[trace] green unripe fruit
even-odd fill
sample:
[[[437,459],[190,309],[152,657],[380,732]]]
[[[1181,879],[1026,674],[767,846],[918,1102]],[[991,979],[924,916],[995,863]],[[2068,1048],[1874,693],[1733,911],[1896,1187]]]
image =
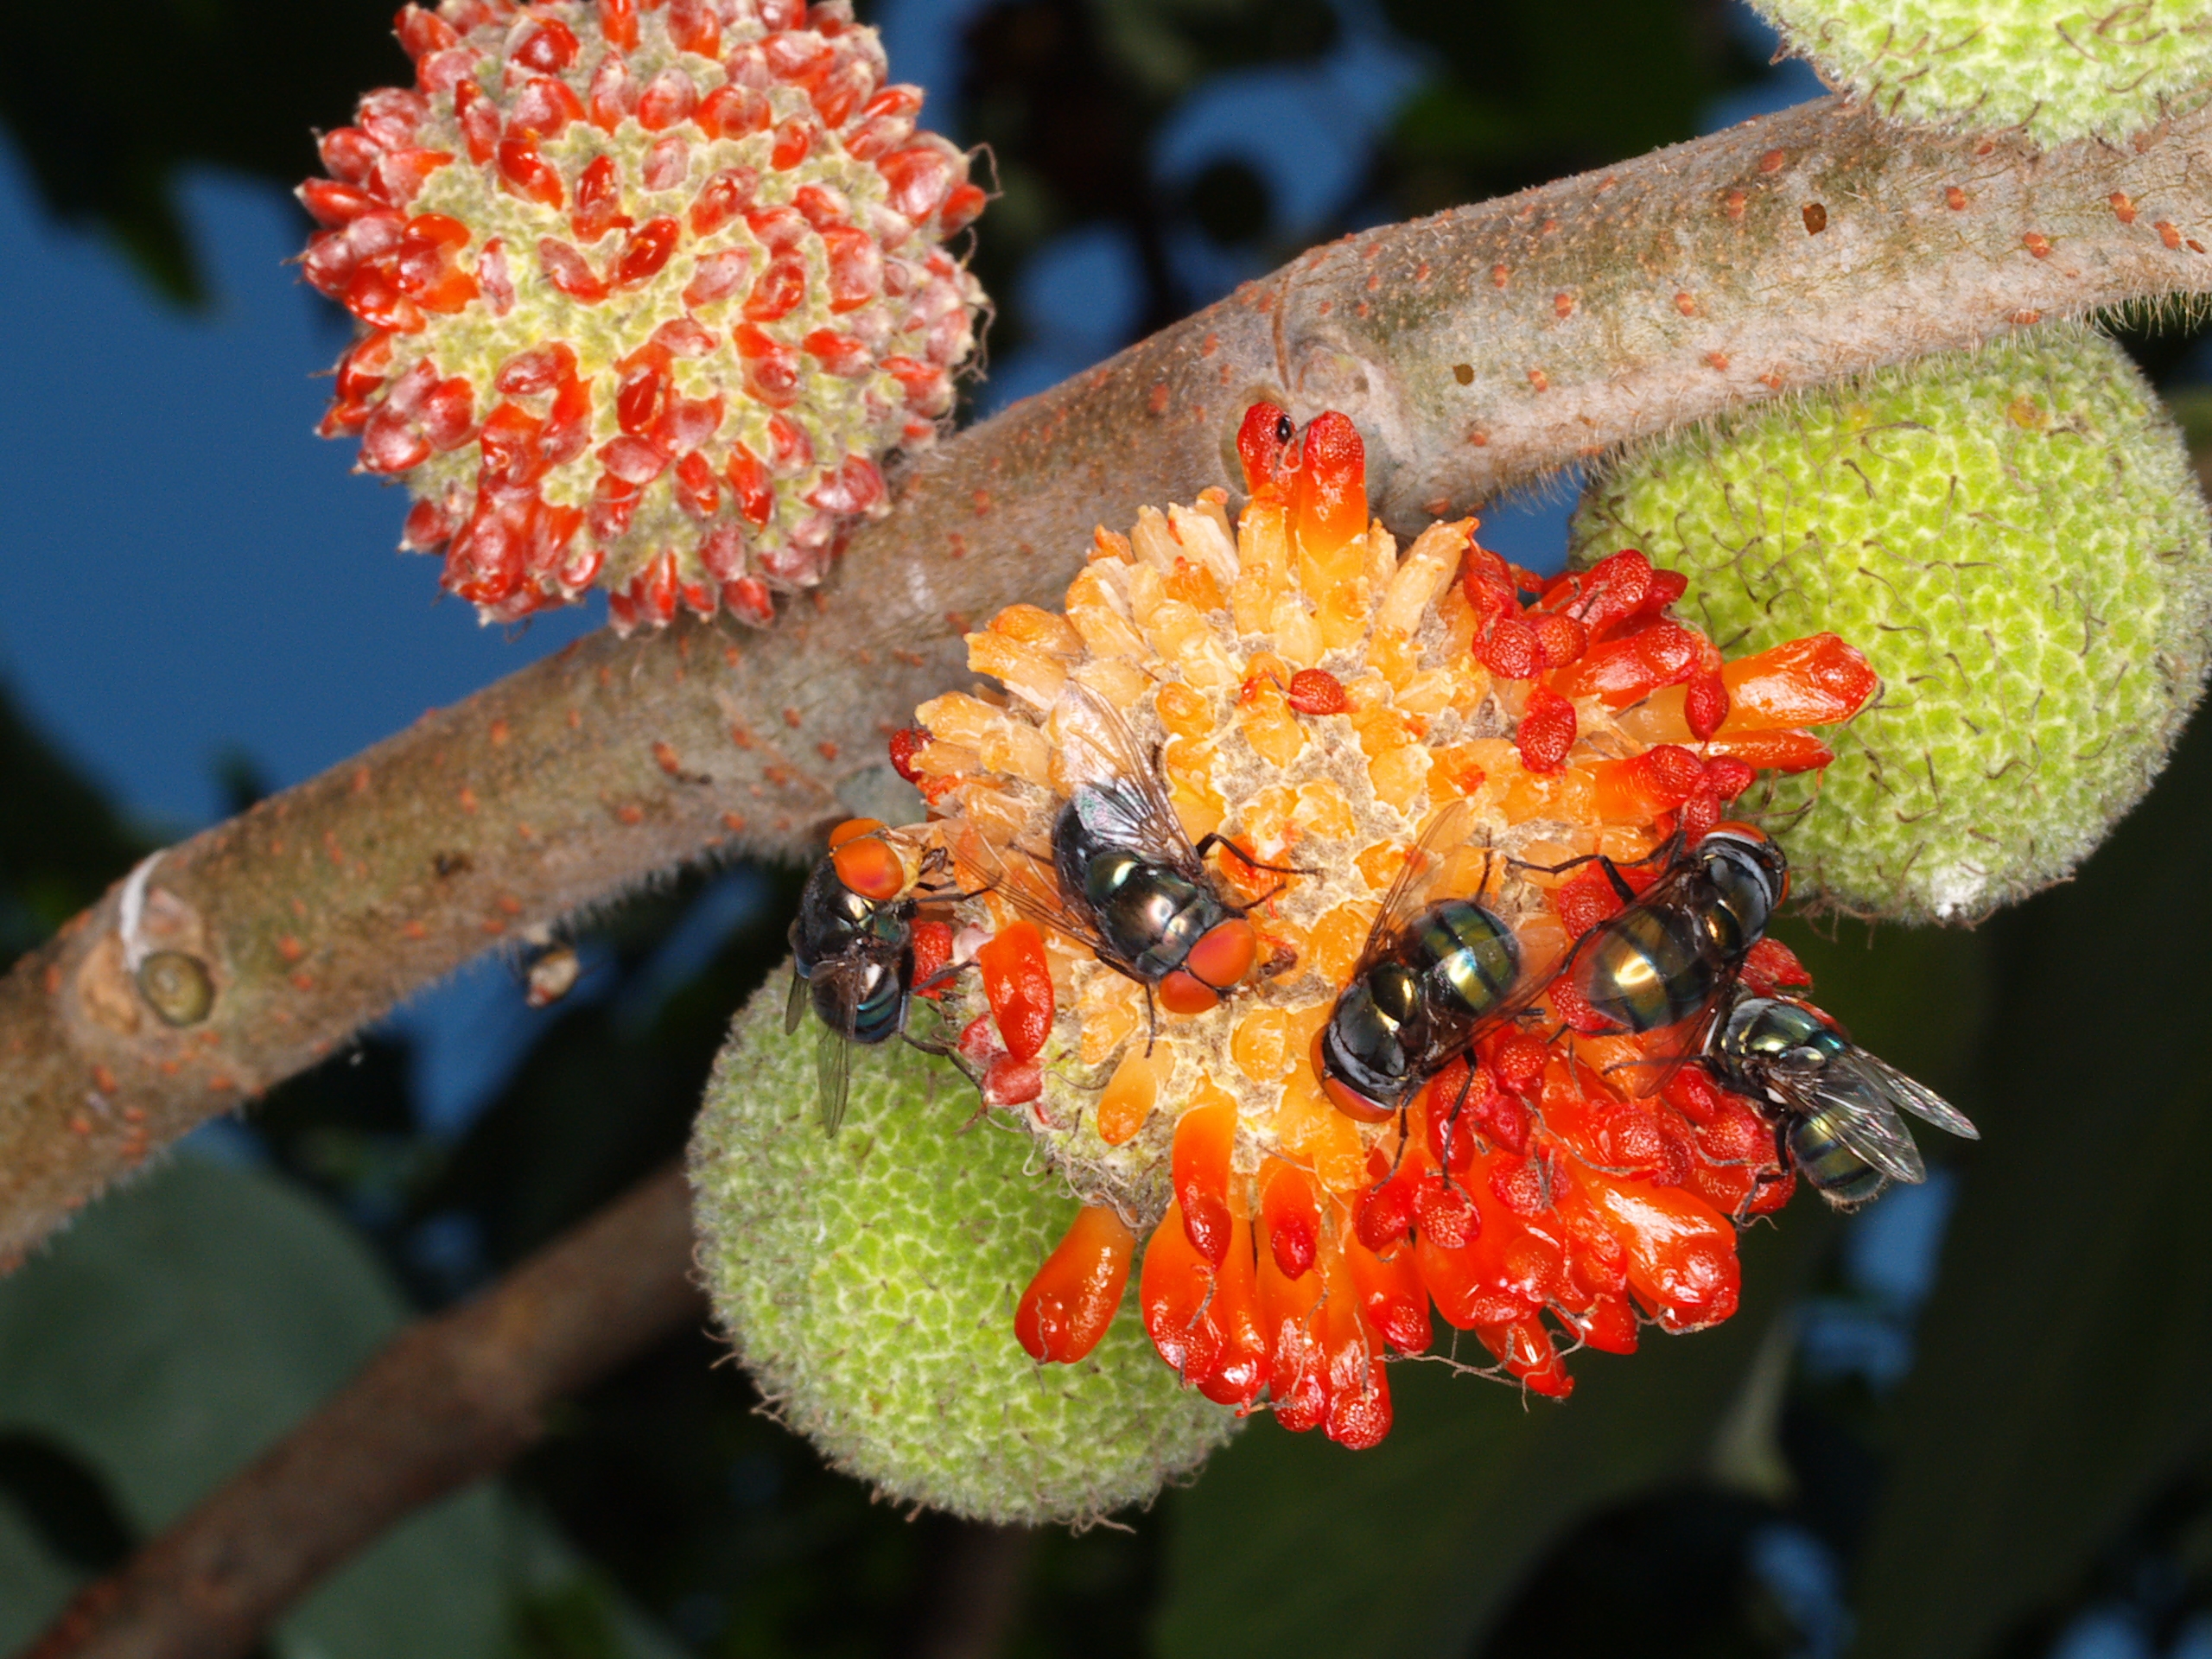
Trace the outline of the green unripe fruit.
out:
[[[1848,727],[1825,731],[1838,757],[1824,775],[1788,780],[1776,792],[1783,840],[1802,881],[1847,912],[1909,920],[1969,921],[2065,876],[2147,788],[2202,688],[2212,578],[2206,509],[2176,427],[2120,348],[2087,329],[2055,327],[1728,417],[1625,454],[1592,480],[1572,524],[1570,559],[1581,564],[1630,545],[1689,577],[1688,613],[1731,658],[1826,630],[1863,650],[1884,681],[1878,698]]]
[[[898,1041],[854,1050],[849,1109],[836,1137],[824,1136],[816,1109],[814,1020],[788,1037],[781,1028],[785,982],[779,976],[741,1014],[709,1083],[690,1154],[702,1269],[719,1317],[766,1399],[832,1464],[894,1498],[994,1522],[1084,1522],[1154,1497],[1166,1481],[1198,1465],[1233,1432],[1238,1420],[1180,1383],[1154,1352],[1132,1306],[1126,1306],[1091,1355],[1074,1365],[1034,1363],[1015,1342],[1013,1314],[1024,1288],[1078,1209],[1057,1177],[1030,1173],[1031,1139],[988,1122],[973,1124],[974,1094],[952,1068]]]
[[[1788,48],[1813,60],[1826,79],[1897,118],[1986,133],[2017,129],[2045,147],[2093,135],[2116,142],[2155,125],[2166,113],[2200,104],[2212,72],[2212,6],[2204,0],[2141,0],[2086,8],[2070,0],[1751,0],[1756,9],[1779,29]]]

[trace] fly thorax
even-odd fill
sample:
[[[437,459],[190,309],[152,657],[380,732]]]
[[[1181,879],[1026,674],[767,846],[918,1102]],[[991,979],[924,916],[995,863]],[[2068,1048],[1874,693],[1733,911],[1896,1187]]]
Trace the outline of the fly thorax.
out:
[[[1386,1023],[1394,1035],[1402,1035],[1407,1027],[1415,1022],[1421,1012],[1421,995],[1418,973],[1404,963],[1390,961],[1377,963],[1366,976],[1360,988],[1364,991],[1376,1014]]]
[[[1707,926],[1717,945],[1732,958],[1762,938],[1780,896],[1779,878],[1745,845],[1724,841],[1718,846],[1709,845],[1703,859],[1705,874],[1713,887],[1716,903],[1707,916]],[[1732,939],[1725,939],[1721,916],[1716,912],[1725,912],[1726,928],[1732,931]]]
[[[1179,873],[1155,863],[1137,861],[1109,895],[1092,904],[1104,935],[1142,970],[1162,976],[1180,964],[1196,942],[1222,912],[1218,901]]]
[[[1123,896],[1123,891],[1145,867],[1143,861],[1132,854],[1117,851],[1099,851],[1093,853],[1083,861],[1081,890],[1092,908],[1102,914]]]
[[[1408,1067],[1403,1030],[1418,1005],[1418,991],[1410,975],[1399,963],[1381,963],[1352,985],[1339,1000],[1325,1030],[1324,1046],[1332,1064],[1354,1086],[1385,1098],[1403,1083]]]

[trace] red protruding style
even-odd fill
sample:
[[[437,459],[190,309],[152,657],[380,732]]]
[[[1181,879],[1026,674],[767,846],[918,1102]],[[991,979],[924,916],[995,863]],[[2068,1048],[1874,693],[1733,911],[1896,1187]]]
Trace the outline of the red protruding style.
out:
[[[934,1001],[941,998],[947,987],[938,979],[950,964],[955,935],[950,923],[925,918],[912,923],[910,931],[912,949],[914,995]]]
[[[1248,407],[1235,441],[1249,493],[1278,484],[1287,447],[1295,432],[1285,411],[1270,403],[1258,402]]]
[[[925,728],[910,727],[896,731],[888,741],[889,757],[895,771],[908,783],[919,788],[923,775],[915,768],[914,757],[931,739]]]
[[[1229,1193],[1236,1127],[1236,1113],[1234,1105],[1222,1102],[1186,1109],[1176,1125],[1172,1159],[1173,1187],[1192,1246],[1209,1264],[1218,1268],[1229,1250],[1230,1213]]]
[[[1215,1337],[1211,1363],[1195,1381],[1202,1394],[1217,1403],[1246,1410],[1254,1404],[1268,1384],[1272,1361],[1259,1303],[1254,1239],[1250,1224],[1240,1216],[1230,1220],[1228,1249],[1217,1268],[1211,1298],[1205,1313],[1206,1322]]]
[[[1744,981],[1758,995],[1788,994],[1811,988],[1812,977],[1793,950],[1781,940],[1770,937],[1762,938],[1749,952],[1743,968]]]
[[[1719,672],[1731,700],[1731,710],[1715,734],[1726,736],[1842,721],[1863,709],[1880,682],[1863,654],[1835,635],[1825,633],[1792,641],[1726,664]]]
[[[1685,689],[1684,715],[1693,734],[1701,742],[1713,738],[1727,718],[1732,703],[1725,680],[1718,674],[1699,676],[1688,683]]]
[[[1287,700],[1292,709],[1301,715],[1319,716],[1346,712],[1351,705],[1342,682],[1327,671],[1317,668],[1300,670],[1293,676],[1287,692]]]
[[[1320,1202],[1311,1177],[1291,1165],[1278,1162],[1265,1177],[1262,1197],[1261,1229],[1275,1266],[1287,1279],[1297,1280],[1313,1266],[1323,1220]]]
[[[976,960],[993,1016],[1007,1052],[1018,1061],[1028,1062],[1041,1053],[1051,1032],[1055,1009],[1054,993],[1042,936],[1036,925],[1024,918],[1007,925],[976,950]]]
[[[1139,1301],[1145,1330],[1164,1361],[1192,1383],[1211,1371],[1221,1345],[1220,1333],[1207,1324],[1205,1315],[1215,1286],[1214,1267],[1193,1247],[1177,1205],[1172,1202],[1146,1245],[1140,1276]],[[1265,1266],[1261,1264],[1264,1315]]]
[[[1080,1211],[1063,1240],[1038,1270],[1020,1300],[1014,1319],[1015,1336],[1026,1351],[1040,1363],[1073,1363],[1088,1356],[1103,1336],[1118,1309],[1125,1289],[1137,1239],[1111,1206],[1088,1206]]]
[[[1368,508],[1363,474],[1363,446],[1356,427],[1347,416],[1331,411],[1317,416],[1303,431],[1299,461],[1292,481],[1290,505],[1293,525],[1302,541],[1313,549],[1332,551],[1368,530]]]
[[[1562,771],[1577,734],[1577,716],[1573,704],[1565,696],[1541,685],[1531,690],[1524,711],[1514,735],[1525,768],[1541,774]]]

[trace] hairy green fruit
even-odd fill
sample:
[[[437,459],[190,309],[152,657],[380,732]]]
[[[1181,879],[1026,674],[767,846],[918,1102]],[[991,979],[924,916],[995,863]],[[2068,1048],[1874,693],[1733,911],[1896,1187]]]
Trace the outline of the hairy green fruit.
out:
[[[1805,813],[1783,836],[1800,876],[1843,910],[1909,920],[1969,921],[2065,876],[2145,791],[2202,688],[2212,576],[2206,509],[2177,430],[2123,351],[2092,331],[2053,327],[1727,418],[1628,454],[1591,481],[1573,522],[1570,558],[1583,564],[1628,545],[1688,575],[1698,620],[1731,657],[1825,629],[1861,648],[1884,680],[1879,696],[1850,727],[1827,734],[1838,759],[1825,774],[1783,784],[1774,805]]]
[[[1132,1306],[1126,1306],[1094,1352],[1077,1365],[1035,1364],[1015,1342],[1012,1319],[1021,1292],[1077,1211],[1057,1178],[1030,1173],[1031,1139],[986,1122],[963,1129],[975,1112],[974,1093],[951,1068],[897,1042],[855,1051],[849,1110],[839,1135],[826,1138],[817,1120],[812,1017],[794,1036],[781,1030],[785,982],[779,976],[740,1015],[709,1087],[690,1155],[703,1269],[720,1319],[766,1399],[836,1466],[874,1485],[885,1497],[995,1522],[1084,1522],[1145,1500],[1228,1440],[1238,1420],[1179,1383],[1154,1355]]]
[[[2069,0],[1751,0],[1756,9],[1778,28],[1788,48],[1813,60],[1825,78],[1898,118],[1983,132],[2019,130],[2044,147],[2093,135],[2115,142],[2155,125],[2171,110],[2196,106],[2212,73],[2212,6],[2204,0],[2110,0],[2087,7]]]

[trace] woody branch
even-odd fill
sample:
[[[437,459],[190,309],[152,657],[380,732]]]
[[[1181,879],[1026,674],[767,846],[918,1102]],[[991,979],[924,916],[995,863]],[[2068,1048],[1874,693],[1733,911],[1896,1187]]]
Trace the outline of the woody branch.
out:
[[[312,1064],[402,999],[480,953],[687,860],[740,854],[803,856],[823,821],[876,800],[891,782],[882,742],[920,700],[962,677],[961,632],[1001,605],[1058,591],[1085,554],[1091,527],[1235,480],[1230,438],[1250,400],[1351,414],[1368,442],[1370,496],[1385,521],[1408,527],[1602,451],[1748,402],[2116,303],[2212,289],[2212,110],[2175,120],[2126,149],[2087,142],[2042,156],[2015,144],[1898,130],[1827,99],[1538,190],[1336,242],[941,447],[898,480],[894,512],[855,537],[833,587],[798,603],[767,632],[682,625],[658,637],[587,639],[164,854],[0,980],[0,1259],[14,1260],[117,1173],[190,1128]]]

